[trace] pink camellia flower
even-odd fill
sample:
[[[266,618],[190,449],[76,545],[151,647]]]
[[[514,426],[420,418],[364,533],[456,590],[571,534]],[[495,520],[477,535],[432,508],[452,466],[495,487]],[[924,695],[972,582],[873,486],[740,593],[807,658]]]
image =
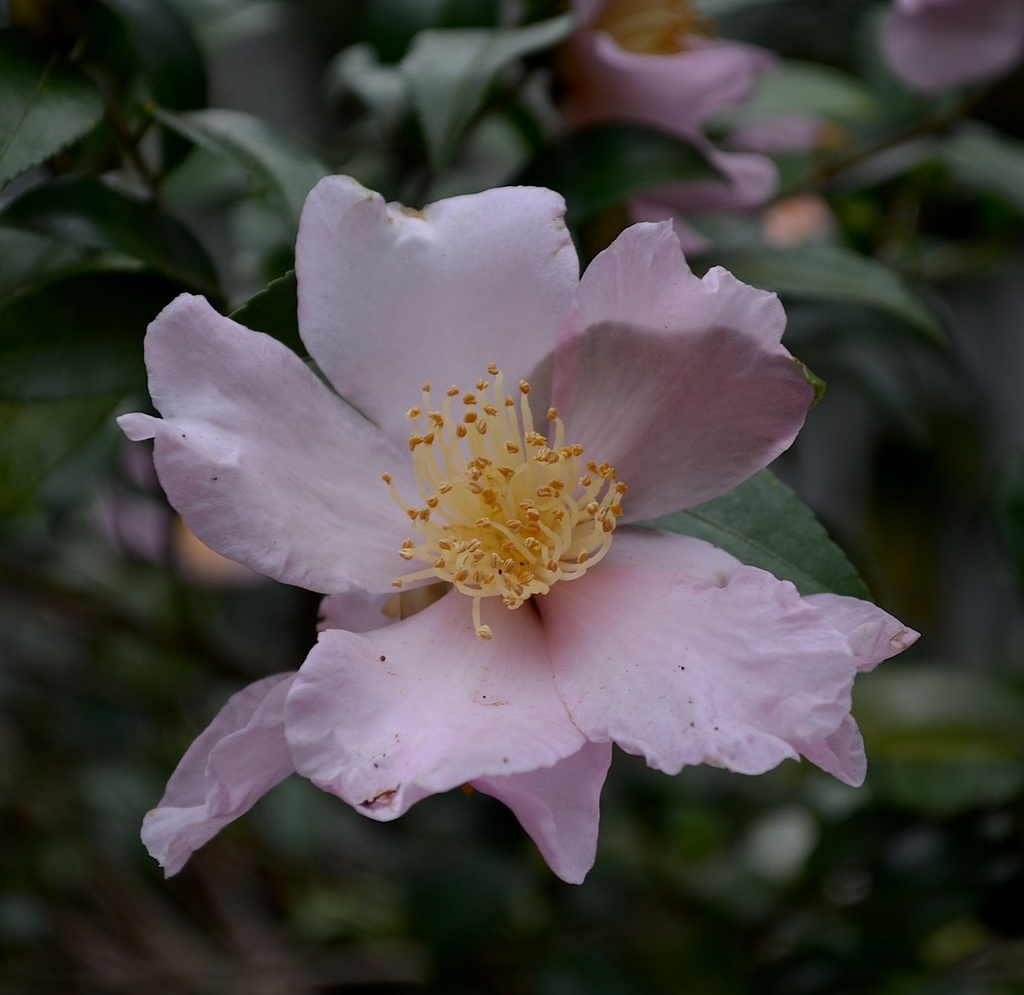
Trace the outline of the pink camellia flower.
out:
[[[982,81],[996,76],[1011,68],[1024,54],[1024,4],[1019,0],[895,0],[883,23],[882,47],[888,63],[894,74],[911,88],[927,94],[935,93],[952,86]]]
[[[635,206],[634,217],[645,221],[693,211],[747,211],[762,205],[776,190],[779,175],[773,161],[761,152],[811,148],[817,139],[818,121],[789,119],[751,131],[749,146],[741,132],[730,137],[730,152],[715,147],[703,134],[706,121],[725,108],[743,104],[750,98],[759,76],[777,62],[773,54],[756,46],[714,38],[712,22],[698,14],[691,0],[573,0],[580,28],[570,41],[563,108],[569,127],[621,122],[649,125],[696,145],[721,174],[723,179],[673,183],[648,191]]]
[[[327,626],[298,672],[265,678],[235,695],[185,755],[142,834],[167,873],[293,770],[377,820],[392,820],[425,796],[467,784],[508,804],[561,878],[579,883],[595,859],[599,796],[615,743],[668,774],[704,762],[755,775],[801,754],[849,784],[864,778],[863,747],[849,711],[853,676],[908,646],[916,636],[872,604],[827,593],[801,598],[794,587],[701,541],[632,525],[710,499],[743,481],[791,444],[813,395],[801,369],[780,343],[785,317],[776,296],[742,284],[722,269],[691,275],[669,223],[634,225],[593,261],[581,279],[558,195],[539,188],[507,188],[442,201],[419,211],[388,204],[349,178],[329,177],[312,190],[302,216],[296,253],[301,337],[336,394],[289,349],[218,314],[202,298],[180,296],[151,325],[145,347],[153,400],[163,419],[135,412],[119,419],[130,439],[155,439],[155,465],[171,502],[210,547],[280,581],[326,593]],[[397,592],[396,622],[375,610]]]

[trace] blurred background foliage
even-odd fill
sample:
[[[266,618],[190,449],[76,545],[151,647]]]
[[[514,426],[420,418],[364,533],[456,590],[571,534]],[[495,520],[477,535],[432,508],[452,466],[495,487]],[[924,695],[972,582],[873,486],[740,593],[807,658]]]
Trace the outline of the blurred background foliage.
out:
[[[723,263],[745,280],[780,292],[791,318],[786,343],[829,385],[796,445],[774,469],[836,537],[880,604],[925,634],[916,649],[859,681],[855,705],[872,765],[865,788],[849,790],[813,768],[791,764],[755,779],[701,767],[669,779],[620,754],[605,791],[599,861],[583,887],[559,883],[505,808],[481,795],[428,798],[396,824],[374,824],[297,778],[286,781],[167,882],[137,842],[138,824],[187,746],[231,692],[257,677],[298,666],[313,640],[318,598],[250,575],[199,546],[166,505],[143,447],[124,443],[112,416],[147,404],[141,346],[146,323],[181,290],[197,293],[301,350],[294,319],[293,245],[300,206],[319,176],[341,171],[410,206],[511,181],[542,183],[562,191],[584,261],[629,223],[629,200],[660,184],[713,177],[704,146],[629,121],[569,131],[560,116],[571,14],[543,0],[10,0],[0,7],[0,965],[2,993],[241,993],[256,995],[423,989],[440,993],[806,995],[996,995],[1024,991],[1024,551],[1024,70],[925,99],[899,84],[878,54],[883,0],[705,0],[719,36],[759,44],[783,57],[750,100],[705,123],[707,137],[788,114],[818,121],[817,141],[779,154],[780,190],[762,210],[686,216],[703,237],[694,268]],[[860,583],[778,478],[762,478],[732,501],[704,511],[700,527],[741,537],[737,553],[843,589]]]

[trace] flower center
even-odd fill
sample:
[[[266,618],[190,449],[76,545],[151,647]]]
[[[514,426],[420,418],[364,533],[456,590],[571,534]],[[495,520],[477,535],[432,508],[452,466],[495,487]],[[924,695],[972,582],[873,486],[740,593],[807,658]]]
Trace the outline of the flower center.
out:
[[[713,37],[713,21],[695,11],[692,0],[611,0],[593,26],[597,29],[606,31],[613,36],[622,48],[635,53],[665,55],[687,50],[692,47],[691,39],[695,36]]]
[[[617,481],[613,466],[582,461],[583,447],[564,443],[564,427],[554,407],[547,412],[548,436],[535,430],[528,399],[530,384],[519,381],[518,400],[504,394],[502,372],[493,364],[487,368],[493,380],[479,379],[473,392],[450,386],[439,411],[433,410],[431,383],[424,384],[421,403],[406,414],[416,427],[409,440],[422,506],[409,505],[398,493],[389,474],[383,475],[393,497],[409,518],[418,538],[406,538],[398,552],[403,559],[425,561],[430,567],[395,579],[394,586],[429,578],[445,581],[473,599],[473,621],[478,637],[491,638],[491,629],[480,621],[480,603],[484,597],[500,597],[509,609],[518,608],[533,595],[546,593],[556,581],[577,579],[604,556],[610,546],[626,485]]]

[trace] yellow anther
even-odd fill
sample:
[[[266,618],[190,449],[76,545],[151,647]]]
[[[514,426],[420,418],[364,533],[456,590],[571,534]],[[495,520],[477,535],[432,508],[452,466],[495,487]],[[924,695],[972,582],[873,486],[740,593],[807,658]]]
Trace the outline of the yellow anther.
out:
[[[472,600],[473,630],[482,638],[491,638],[491,628],[480,620],[482,600],[496,596],[507,609],[520,608],[532,596],[545,594],[556,581],[577,579],[603,557],[609,547],[625,490],[608,463],[581,465],[582,445],[564,443],[564,428],[554,407],[547,410],[550,437],[535,430],[527,398],[531,386],[523,380],[519,385],[520,404],[505,394],[501,370],[493,363],[487,369],[493,381],[478,379],[475,393],[449,387],[441,412],[429,410],[429,383],[424,385],[424,401],[407,412],[411,419],[427,418],[427,433],[410,435],[409,446],[423,507],[411,507],[401,499],[389,473],[382,477],[415,529],[416,539],[406,539],[398,550],[401,560],[419,560],[425,568],[402,576],[395,584],[444,580]],[[452,402],[461,396],[463,417],[452,417]]]

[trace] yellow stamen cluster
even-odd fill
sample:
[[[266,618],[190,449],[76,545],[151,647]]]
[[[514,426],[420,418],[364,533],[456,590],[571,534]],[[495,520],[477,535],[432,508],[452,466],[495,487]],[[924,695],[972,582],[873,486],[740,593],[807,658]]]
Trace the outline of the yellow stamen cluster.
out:
[[[577,579],[604,556],[610,545],[626,487],[607,463],[583,462],[583,446],[564,443],[564,428],[554,407],[547,411],[548,435],[535,430],[529,402],[530,384],[520,380],[517,400],[505,394],[502,374],[493,363],[487,370],[493,380],[479,379],[473,392],[449,387],[438,411],[433,408],[431,383],[424,384],[421,403],[406,414],[416,427],[409,440],[422,506],[410,505],[399,495],[390,475],[383,475],[394,499],[408,516],[419,539],[406,538],[398,552],[403,559],[425,561],[430,567],[398,578],[394,586],[429,578],[446,581],[473,599],[473,621],[478,636],[491,639],[491,629],[481,623],[480,604],[484,597],[500,597],[509,609],[518,608],[533,595],[546,593],[556,581]]]
[[[714,37],[713,22],[695,11],[692,0],[613,0],[604,10],[594,25],[596,29],[608,31],[625,50],[641,54],[674,54],[692,47],[688,41],[695,36]]]

